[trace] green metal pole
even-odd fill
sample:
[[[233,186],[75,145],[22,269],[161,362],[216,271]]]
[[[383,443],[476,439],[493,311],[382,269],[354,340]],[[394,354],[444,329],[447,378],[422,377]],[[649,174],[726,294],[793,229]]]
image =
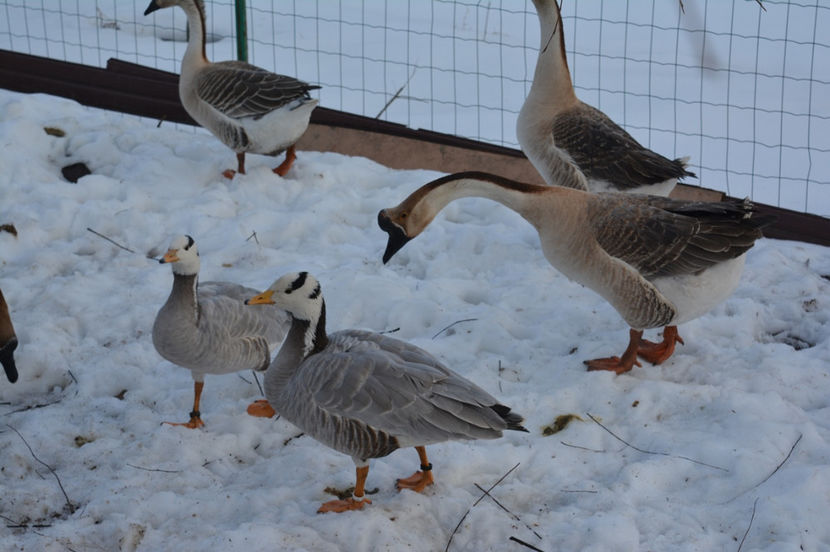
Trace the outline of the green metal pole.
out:
[[[236,37],[237,47],[237,60],[248,62],[247,41],[246,6],[245,0],[235,0]]]

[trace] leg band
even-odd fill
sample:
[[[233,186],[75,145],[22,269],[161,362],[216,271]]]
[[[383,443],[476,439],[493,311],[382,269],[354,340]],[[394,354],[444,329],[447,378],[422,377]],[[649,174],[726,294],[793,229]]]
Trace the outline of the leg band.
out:
[[[432,463],[425,465],[422,464],[420,467],[421,471],[426,472],[432,470]]]

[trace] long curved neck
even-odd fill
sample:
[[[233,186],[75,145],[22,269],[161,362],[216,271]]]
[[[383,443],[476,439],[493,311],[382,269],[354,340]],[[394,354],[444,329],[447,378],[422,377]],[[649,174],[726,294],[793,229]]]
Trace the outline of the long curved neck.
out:
[[[532,85],[528,95],[530,101],[537,100],[547,104],[551,104],[551,98],[555,99],[554,104],[558,106],[564,106],[577,101],[573,88],[566,56],[563,27],[560,10],[556,0],[534,0],[540,22],[540,47]]]
[[[426,185],[412,195],[410,199],[416,201],[412,211],[417,214],[419,220],[423,220],[425,226],[448,204],[454,200],[466,197],[481,197],[498,202],[522,215],[525,219],[535,225],[533,218],[535,201],[541,194],[547,193],[553,188],[546,186],[539,186],[521,183],[486,173],[467,172],[453,174]]]
[[[182,71],[193,66],[200,66],[209,63],[206,54],[206,49],[205,45],[206,37],[206,20],[204,10],[204,3],[193,1],[180,4],[181,8],[185,11],[187,17],[189,37],[188,44],[182,62]]]

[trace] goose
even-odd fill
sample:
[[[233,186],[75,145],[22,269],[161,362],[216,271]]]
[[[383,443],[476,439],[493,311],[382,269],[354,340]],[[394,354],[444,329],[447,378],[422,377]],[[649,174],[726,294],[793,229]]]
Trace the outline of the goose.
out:
[[[15,383],[18,378],[18,373],[13,354],[18,345],[18,341],[14,329],[9,313],[8,305],[0,289],[0,361],[5,371],[7,377],[10,383]]]
[[[490,439],[501,437],[503,430],[528,431],[520,425],[523,419],[475,384],[452,371],[427,352],[408,343],[373,332],[350,329],[327,334],[325,303],[318,280],[306,271],[281,276],[265,291],[245,301],[248,305],[273,304],[291,314],[291,328],[280,350],[266,372],[264,385],[267,399],[283,417],[323,444],[352,457],[356,467],[356,481],[353,497],[324,503],[317,513],[358,510],[372,501],[363,498],[370,458],[384,457],[399,448],[414,446],[418,454],[421,468],[410,477],[397,480],[397,488],[419,491],[435,482],[424,446],[449,440]]]
[[[178,5],[186,13],[189,32],[188,44],[182,61],[179,88],[180,101],[190,116],[236,153],[238,164],[236,172],[245,174],[245,152],[274,156],[286,151],[285,160],[272,171],[283,177],[296,159],[295,144],[307,129],[311,113],[319,101],[310,97],[309,91],[321,88],[287,76],[273,73],[242,61],[225,61],[212,63],[206,58],[205,41],[205,8],[203,0],[152,0],[145,11],[145,16],[157,10]],[[223,174],[228,178],[233,178],[235,171],[228,169]]]
[[[246,308],[243,301],[258,290],[227,282],[197,282],[200,263],[198,249],[192,237],[186,235],[174,237],[166,254],[158,262],[162,264],[170,263],[174,278],[172,290],[166,302],[159,310],[153,325],[152,338],[155,349],[164,359],[190,370],[194,381],[194,404],[187,423],[164,423],[192,428],[204,427],[200,411],[200,399],[206,374],[225,374],[243,370],[265,370],[270,362],[270,351],[277,347],[288,330],[288,315],[274,307],[258,311]]]
[[[549,263],[569,278],[590,288],[610,303],[630,327],[629,344],[623,355],[585,361],[589,370],[609,370],[621,374],[639,365],[637,355],[654,364],[659,364],[670,357],[677,342],[684,343],[677,332],[677,325],[701,316],[729,296],[739,281],[746,253],[762,235],[761,229],[773,221],[773,217],[756,215],[751,201],[695,202],[638,194],[587,192],[568,187],[531,185],[480,172],[463,172],[442,177],[421,187],[396,206],[380,210],[377,223],[389,236],[383,259],[384,264],[410,240],[419,235],[449,202],[464,197],[482,197],[498,202],[515,211],[531,224],[539,234],[542,250]],[[643,329],[665,327],[662,342],[655,343],[642,339]]]
[[[583,190],[598,191],[619,191],[668,196],[679,179],[696,176],[685,168],[689,158],[670,160],[643,146],[601,111],[579,100],[574,91],[567,62],[560,10],[557,0],[533,0],[539,18],[541,41],[533,82],[517,119],[516,133],[522,150],[548,185],[569,185]]]

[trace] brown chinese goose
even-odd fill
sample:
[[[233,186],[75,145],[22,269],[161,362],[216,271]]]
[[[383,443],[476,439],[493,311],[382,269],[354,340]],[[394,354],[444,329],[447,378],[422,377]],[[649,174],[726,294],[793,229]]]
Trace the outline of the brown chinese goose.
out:
[[[644,147],[601,111],[579,100],[574,91],[567,62],[560,10],[556,0],[533,0],[539,19],[541,31],[541,43],[533,81],[517,120],[517,136],[522,149],[533,165],[549,185],[567,185],[589,191],[622,191],[668,196],[678,179],[695,175],[685,169],[687,158],[670,160]]]
[[[189,41],[182,61],[179,85],[179,95],[184,108],[197,123],[206,128],[237,154],[238,172],[245,174],[245,152],[274,156],[286,151],[285,161],[273,170],[282,177],[286,174],[296,157],[294,145],[307,129],[311,113],[318,101],[310,97],[309,90],[321,88],[287,76],[273,73],[242,61],[211,62],[206,58],[205,41],[205,7],[202,0],[152,0],[143,14],[147,15],[159,9],[179,5],[187,14]],[[223,174],[231,179],[235,172],[229,169]]]
[[[265,291],[246,302],[250,305],[273,304],[291,314],[291,328],[281,348],[265,375],[265,391],[267,399],[283,417],[323,444],[352,457],[356,466],[354,498],[330,501],[322,505],[318,512],[337,512],[359,509],[371,501],[363,498],[370,458],[384,457],[399,448],[415,446],[422,468],[409,478],[397,480],[398,489],[422,490],[434,481],[424,446],[450,440],[490,439],[502,436],[502,430],[528,431],[521,425],[522,418],[473,383],[450,370],[427,352],[408,343],[369,331],[347,330],[327,334],[325,304],[319,282],[305,271],[282,276]]]
[[[629,345],[622,356],[585,361],[590,370],[628,371],[636,364],[638,355],[657,365],[670,357],[679,338],[676,325],[700,316],[727,298],[739,281],[746,252],[762,234],[760,228],[772,222],[771,218],[754,214],[754,205],[750,201],[694,202],[638,194],[590,193],[567,187],[528,185],[485,173],[467,172],[442,177],[419,188],[396,207],[380,210],[378,217],[379,226],[390,235],[383,259],[385,263],[411,239],[419,235],[449,202],[464,197],[484,197],[500,203],[520,214],[538,231],[544,255],[551,264],[569,278],[594,290],[610,303],[631,327]],[[662,343],[641,340],[643,329],[665,326]]]
[[[172,290],[166,302],[160,309],[154,322],[152,334],[153,344],[160,355],[167,360],[190,370],[194,381],[194,402],[189,421],[180,425],[192,428],[202,427],[200,400],[206,374],[225,374],[243,370],[265,370],[270,362],[270,352],[278,346],[288,330],[288,315],[274,307],[255,310],[245,307],[244,301],[258,290],[227,282],[198,282],[200,262],[197,246],[191,236],[181,236],[173,239],[167,252],[159,262],[171,264],[174,279]]]

